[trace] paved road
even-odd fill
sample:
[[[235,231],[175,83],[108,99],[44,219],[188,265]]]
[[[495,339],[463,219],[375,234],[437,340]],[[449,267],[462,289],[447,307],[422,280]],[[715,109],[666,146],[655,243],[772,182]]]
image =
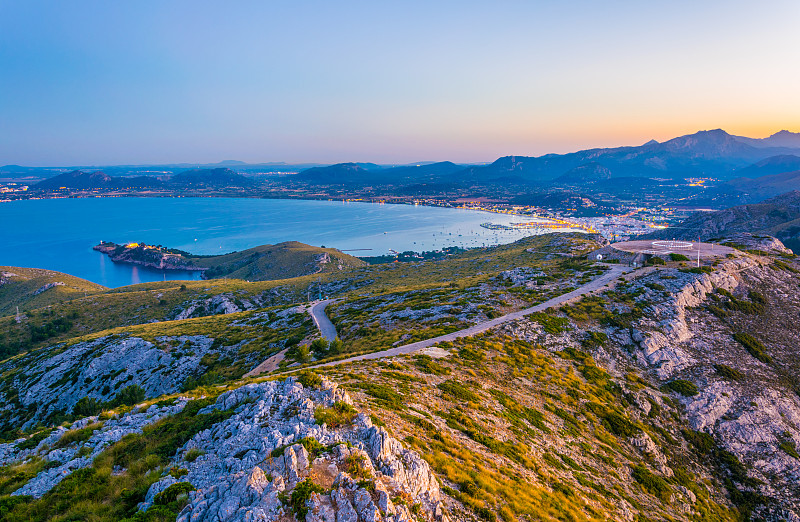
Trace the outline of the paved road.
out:
[[[337,338],[337,333],[334,325],[327,316],[324,311],[327,305],[335,301],[334,299],[329,299],[316,302],[310,308],[309,312],[322,337],[323,338],[330,342]]]
[[[570,292],[556,297],[538,305],[504,315],[500,317],[486,321],[458,331],[410,344],[372,353],[314,366],[319,367],[332,366],[355,361],[375,359],[413,353],[441,342],[450,341],[464,337],[473,336],[506,323],[514,321],[534,312],[542,311],[550,307],[558,306],[574,300],[576,301],[586,294],[596,291],[615,281],[619,277],[635,269],[634,268],[621,265],[615,265],[607,272],[590,282]],[[321,301],[326,304],[331,301]],[[322,317],[328,318],[322,313]]]

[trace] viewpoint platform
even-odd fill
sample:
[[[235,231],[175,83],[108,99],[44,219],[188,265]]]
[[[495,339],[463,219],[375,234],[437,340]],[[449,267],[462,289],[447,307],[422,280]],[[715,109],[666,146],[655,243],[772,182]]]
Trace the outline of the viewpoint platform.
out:
[[[613,243],[590,254],[590,259],[601,261],[606,260],[613,260],[635,266],[642,266],[649,258],[658,257],[667,260],[671,254],[680,254],[687,257],[691,261],[705,261],[724,257],[733,252],[732,248],[711,243],[676,240],[638,240],[625,242]]]

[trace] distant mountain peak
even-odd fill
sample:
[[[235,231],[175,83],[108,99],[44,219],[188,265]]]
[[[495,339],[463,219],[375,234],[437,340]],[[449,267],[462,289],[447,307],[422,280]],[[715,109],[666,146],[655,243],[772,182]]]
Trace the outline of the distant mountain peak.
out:
[[[771,135],[770,138],[783,137],[793,137],[800,136],[800,133],[797,133],[786,130],[781,130]]]
[[[773,148],[796,149],[800,149],[800,133],[782,130],[773,134],[766,138],[754,138],[735,136],[736,140],[758,148]]]

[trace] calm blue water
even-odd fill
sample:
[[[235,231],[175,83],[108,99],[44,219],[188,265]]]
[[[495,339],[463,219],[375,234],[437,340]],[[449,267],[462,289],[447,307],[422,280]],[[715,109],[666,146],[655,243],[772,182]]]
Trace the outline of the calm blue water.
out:
[[[503,224],[522,220],[518,217],[474,211],[405,205],[235,198],[90,198],[17,201],[0,204],[0,265],[45,268],[68,273],[110,287],[168,279],[199,279],[199,272],[166,272],[111,262],[108,257],[91,249],[102,240],[120,243],[137,241],[168,246],[199,254],[220,254],[261,245],[293,240],[313,245],[349,249],[370,249],[348,253],[364,256],[386,254],[391,250],[433,250],[449,246],[471,247],[507,243],[531,234],[531,230],[498,231],[481,228],[480,223],[489,222]]]

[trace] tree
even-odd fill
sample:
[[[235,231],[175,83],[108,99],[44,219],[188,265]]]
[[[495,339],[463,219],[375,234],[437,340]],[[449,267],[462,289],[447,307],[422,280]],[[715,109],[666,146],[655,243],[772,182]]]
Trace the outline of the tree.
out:
[[[73,406],[73,414],[79,417],[85,417],[97,415],[103,410],[103,403],[94,398],[83,397]]]
[[[124,405],[131,406],[144,400],[146,395],[145,390],[141,387],[137,385],[129,385],[118,392],[112,403],[115,406],[119,406]]]

